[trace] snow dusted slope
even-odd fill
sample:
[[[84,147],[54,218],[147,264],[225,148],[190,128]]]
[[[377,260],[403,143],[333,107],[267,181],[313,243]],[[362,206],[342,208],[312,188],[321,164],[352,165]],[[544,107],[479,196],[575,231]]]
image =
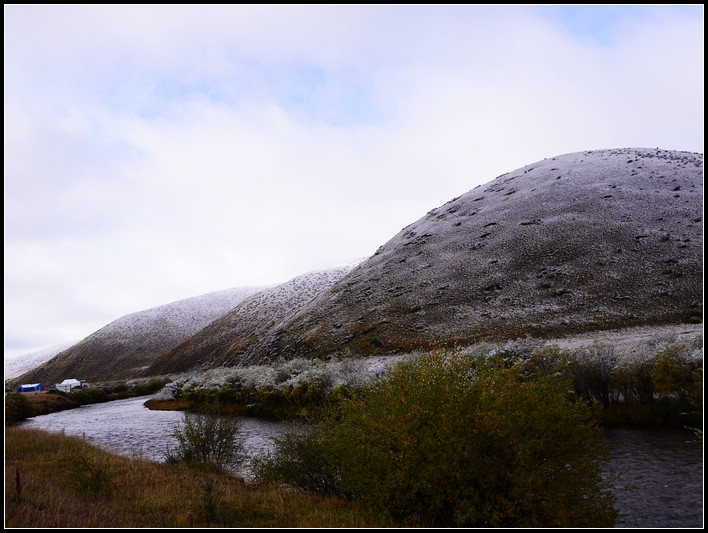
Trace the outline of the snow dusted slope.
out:
[[[263,360],[258,353],[254,353],[253,348],[269,337],[272,330],[306,308],[314,298],[330,289],[332,285],[350,271],[358,262],[309,273],[297,277],[281,285],[266,289],[246,299],[233,309],[179,345],[170,350],[157,359],[144,374],[157,375],[184,371],[199,368],[246,365]]]
[[[414,349],[425,346],[533,336],[554,337],[606,329],[702,321],[702,272],[703,154],[674,151],[625,148],[574,153],[546,159],[501,176],[433,210],[403,230],[304,311],[277,329],[263,344],[252,349],[269,357],[324,356],[336,353],[366,355]]]
[[[271,362],[277,358],[388,354],[429,346],[526,337],[558,338],[613,329],[702,322],[703,278],[703,154],[667,150],[624,148],[573,153],[547,159],[503,175],[452,200],[407,227],[361,264],[306,274],[269,290],[243,289],[221,308],[209,300],[220,292],[125,316],[61,353],[38,370],[22,376],[23,382],[55,382],[71,376],[91,381],[160,374],[224,365],[239,366]]]
[[[4,376],[5,380],[11,379],[19,376],[33,369],[38,367],[48,361],[61,352],[76,344],[76,342],[70,342],[56,345],[34,352],[19,356],[9,359],[5,359],[4,364]]]
[[[237,305],[246,298],[261,290],[260,286],[219,291],[178,301],[124,316],[112,322],[76,344],[58,354],[54,359],[22,376],[22,381],[54,383],[67,378],[84,379],[88,381],[114,380],[134,377],[163,353],[201,329]]]

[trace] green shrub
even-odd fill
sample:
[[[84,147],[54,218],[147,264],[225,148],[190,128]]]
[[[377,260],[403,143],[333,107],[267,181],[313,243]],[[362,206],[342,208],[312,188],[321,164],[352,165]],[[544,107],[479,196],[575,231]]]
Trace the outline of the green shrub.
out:
[[[556,375],[522,377],[522,366],[510,366],[438,352],[424,356],[412,363],[400,364],[375,386],[365,391],[365,398],[346,403],[341,416],[325,425],[321,440],[329,460],[339,468],[342,489],[374,506],[388,510],[406,523],[485,527],[610,526],[614,521],[613,499],[601,477],[600,466],[606,450],[596,431],[598,424],[588,404],[571,398],[562,379]]]
[[[262,457],[256,457],[253,461],[251,467],[255,478],[257,482],[266,484],[271,483],[288,485],[293,488],[330,495],[335,495],[339,493],[339,486],[337,469],[325,452],[319,430],[313,427],[296,426],[283,435],[273,439],[274,451]]]
[[[208,412],[202,413],[184,412],[182,422],[174,429],[173,436],[177,442],[177,451],[168,450],[166,456],[167,462],[184,462],[192,466],[205,467],[212,465],[222,468],[240,464],[245,458],[243,438],[240,434],[241,422],[237,417],[220,415],[217,407],[211,407]]]
[[[15,424],[29,417],[34,416],[34,413],[26,397],[21,393],[13,392],[5,395],[5,425],[7,426]]]
[[[119,382],[112,386],[111,391],[117,394],[119,393],[128,392],[129,388],[127,383],[123,382]]]
[[[702,360],[691,357],[687,346],[679,341],[671,344],[659,346],[656,355],[656,362],[651,372],[651,377],[654,389],[659,396],[685,400],[689,399],[702,402],[702,377],[703,373]]]
[[[68,476],[76,486],[78,486],[88,494],[94,496],[107,493],[113,490],[113,481],[114,475],[106,465],[100,464],[97,460],[89,458],[86,454],[78,454],[72,458],[70,467],[68,470]]]
[[[146,381],[139,381],[131,385],[129,389],[125,383],[119,385],[112,390],[115,392],[130,392],[137,395],[142,395],[155,394],[171,381],[168,377],[154,377]]]

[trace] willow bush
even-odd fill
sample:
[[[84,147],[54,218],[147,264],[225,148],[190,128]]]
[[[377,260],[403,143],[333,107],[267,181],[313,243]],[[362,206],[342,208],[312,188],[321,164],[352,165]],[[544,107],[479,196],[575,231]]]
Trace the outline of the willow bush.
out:
[[[615,518],[612,495],[601,476],[601,465],[607,451],[598,434],[596,418],[589,404],[568,394],[569,382],[558,374],[524,371],[520,365],[509,365],[501,358],[474,358],[437,351],[398,366],[358,398],[346,402],[340,412],[323,424],[319,431],[302,437],[306,456],[291,442],[272,458],[282,473],[288,474],[283,465],[289,461],[298,465],[320,453],[325,460],[328,490],[336,485],[338,491],[391,513],[401,523],[417,525],[498,527],[611,526]],[[311,440],[316,434],[320,443]]]
[[[183,462],[193,466],[202,468],[214,465],[219,468],[224,468],[241,464],[245,458],[244,438],[241,433],[242,423],[238,417],[222,415],[218,406],[212,406],[204,412],[184,412],[181,423],[174,429],[173,436],[178,444],[175,451],[168,449],[166,453],[166,462]]]
[[[273,438],[273,445],[274,451],[254,458],[251,467],[255,479],[261,484],[278,484],[285,483],[292,487],[303,491],[320,493],[329,496],[336,496],[340,494],[338,466],[334,463],[324,449],[320,430],[314,426],[294,425],[283,435]]]

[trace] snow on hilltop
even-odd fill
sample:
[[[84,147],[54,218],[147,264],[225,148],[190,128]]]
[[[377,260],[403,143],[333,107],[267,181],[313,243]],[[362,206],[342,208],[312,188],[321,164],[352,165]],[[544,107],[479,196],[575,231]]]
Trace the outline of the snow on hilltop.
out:
[[[91,335],[21,379],[25,382],[58,382],[68,377],[92,380],[110,380],[227,366],[237,367],[270,363],[278,359],[384,356],[445,344],[458,345],[531,337],[549,339],[621,329],[702,323],[703,267],[703,154],[650,148],[623,148],[579,152],[548,158],[502,175],[447,202],[403,229],[361,263],[304,274],[278,286],[262,289],[236,289],[189,299],[125,316]]]
[[[59,353],[54,359],[22,376],[25,381],[59,382],[68,377],[79,377],[88,381],[130,378],[147,366],[157,357],[204,327],[237,305],[246,298],[260,291],[263,287],[242,287],[218,291],[185,299],[126,315],[110,323],[79,342]]]
[[[4,360],[4,376],[5,380],[11,379],[19,376],[45,363],[61,352],[76,344],[76,340],[75,342],[64,343],[51,346],[38,351],[21,355]]]
[[[352,270],[360,261],[307,273],[280,285],[263,290],[246,299],[237,306],[179,345],[170,350],[157,359],[146,372],[147,376],[184,371],[196,368],[210,368],[218,366],[232,366],[249,364],[254,357],[252,348],[270,335],[272,330],[305,309],[316,297],[330,289],[336,282]]]
[[[323,357],[338,353],[360,356],[401,352],[441,344],[468,344],[483,340],[503,340],[529,336],[545,338],[618,328],[702,322],[703,264],[703,154],[659,149],[625,148],[578,152],[545,159],[500,176],[444,204],[402,230],[296,318],[272,333],[270,343],[257,347],[258,353],[286,358]]]

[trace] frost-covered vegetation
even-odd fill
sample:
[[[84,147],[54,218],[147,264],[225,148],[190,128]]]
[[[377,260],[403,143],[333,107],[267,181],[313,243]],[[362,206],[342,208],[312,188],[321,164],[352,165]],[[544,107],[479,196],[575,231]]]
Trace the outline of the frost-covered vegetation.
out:
[[[345,495],[391,513],[393,517],[419,526],[508,527],[610,527],[616,516],[609,480],[599,469],[607,454],[596,429],[601,421],[643,422],[689,424],[702,419],[702,335],[659,337],[626,347],[597,342],[571,349],[529,338],[496,345],[480,344],[454,350],[440,350],[401,357],[399,363],[338,404],[316,426],[304,426],[275,439],[273,452],[256,460],[253,466],[258,483],[275,483],[328,495]]]
[[[523,365],[527,370],[542,374],[559,373],[567,377],[576,395],[604,406],[609,421],[622,422],[688,423],[687,415],[694,420],[702,409],[703,362],[703,341],[702,332],[689,335],[669,335],[626,346],[597,342],[574,348],[564,348],[536,339],[520,339],[500,344],[482,343],[453,350],[459,355],[471,357],[501,358],[510,365]],[[152,398],[158,401],[182,400],[194,404],[216,403],[234,406],[251,415],[284,417],[318,415],[325,406],[355,396],[399,361],[413,361],[421,357],[423,351],[404,355],[373,358],[305,359],[281,360],[272,365],[215,369],[178,375]],[[684,414],[681,420],[669,419],[680,412]]]
[[[579,395],[589,400],[597,401],[606,407],[613,403],[630,402],[649,403],[660,399],[701,400],[703,371],[703,337],[701,332],[690,335],[677,336],[671,335],[654,337],[646,341],[623,347],[607,343],[598,342],[572,349],[562,349],[557,346],[531,340],[513,341],[496,348],[492,351],[506,358],[509,363],[533,365],[543,372],[555,371],[567,374],[571,378],[574,390]]]
[[[278,361],[272,365],[261,365],[242,368],[224,368],[181,374],[173,378],[152,400],[159,401],[181,400],[202,405],[218,403],[223,406],[235,406],[250,415],[283,417],[315,415],[329,402],[355,394],[397,361],[399,357],[380,358],[360,360],[348,358],[324,360],[296,359],[288,361]]]

